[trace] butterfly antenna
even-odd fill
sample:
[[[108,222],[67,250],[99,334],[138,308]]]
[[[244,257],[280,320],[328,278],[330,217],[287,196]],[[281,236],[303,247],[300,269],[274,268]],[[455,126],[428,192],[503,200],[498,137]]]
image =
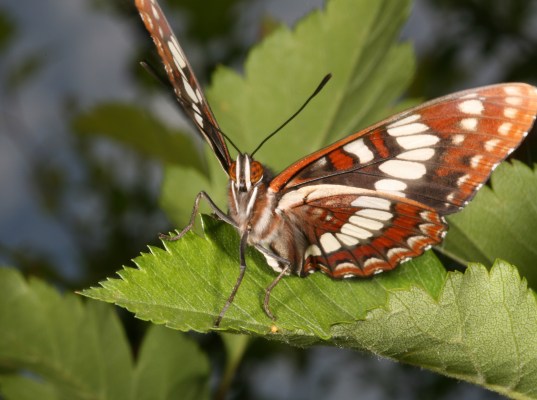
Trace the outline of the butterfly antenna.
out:
[[[152,65],[145,61],[140,61],[140,65],[155,79],[160,82],[163,86],[167,87],[171,86],[169,82],[161,77],[162,76],[157,73],[155,68]],[[211,126],[214,129],[219,132],[238,153],[242,153],[238,148],[229,137],[229,136],[224,133],[221,129],[213,124],[211,120],[206,120]],[[187,106],[183,103],[179,97],[173,96],[180,104],[183,109]],[[196,114],[203,118],[202,113],[195,110],[193,110]],[[171,92],[173,94],[173,87]]]
[[[215,125],[211,122],[210,121],[211,126],[221,134],[227,141],[237,152],[238,153],[242,154],[242,153],[239,149],[229,137],[229,136],[224,133],[219,127],[213,126]]]
[[[324,87],[331,78],[333,74],[329,73],[322,80],[314,91],[297,111],[291,116],[282,124],[274,131],[265,138],[255,149],[250,155],[252,156],[270,139],[281,130],[297,116],[308,104]]]

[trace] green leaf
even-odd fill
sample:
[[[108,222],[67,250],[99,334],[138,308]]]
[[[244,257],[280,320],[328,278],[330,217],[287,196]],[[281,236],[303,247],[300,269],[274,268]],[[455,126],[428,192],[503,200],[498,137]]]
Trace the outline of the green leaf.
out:
[[[73,129],[82,134],[100,134],[121,142],[145,154],[155,158],[162,162],[191,167],[200,172],[204,171],[203,163],[199,152],[189,136],[166,126],[148,112],[131,105],[116,103],[106,103],[98,106],[87,112],[77,115],[72,122]]]
[[[196,196],[202,187],[207,193],[211,193],[212,200],[223,207],[226,203],[226,190],[221,184],[221,180],[215,179],[211,179],[196,170],[170,166],[165,169],[164,180],[165,184],[162,187],[160,202],[162,208],[166,210],[170,218],[176,226],[184,226],[190,219]],[[200,210],[206,212],[212,211],[205,202],[200,202]],[[213,170],[219,167],[211,163],[212,172],[220,173],[222,172]],[[223,181],[226,182],[227,177]]]
[[[242,286],[221,324],[221,330],[254,334],[302,346],[318,343],[326,343],[369,351],[475,383],[511,396],[525,395],[535,397],[537,377],[537,309],[534,295],[511,265],[499,261],[489,273],[482,265],[471,265],[465,275],[458,272],[446,274],[441,265],[430,252],[419,258],[404,264],[394,271],[372,279],[335,281],[321,274],[314,274],[306,278],[285,277],[274,290],[271,299],[271,308],[278,318],[274,323],[262,311],[263,290],[275,276],[255,252],[247,257],[248,268]],[[179,241],[166,243],[166,249],[151,248],[152,254],[144,254],[136,260],[137,268],[127,268],[118,273],[122,279],[110,279],[101,283],[102,287],[86,290],[83,294],[120,305],[135,313],[138,317],[181,330],[209,331],[228,296],[238,274],[238,239],[230,226],[205,217],[206,239],[190,233]],[[221,247],[211,254],[207,251],[214,245]]]
[[[147,334],[141,348],[138,363],[135,369],[132,393],[134,393],[133,399],[140,400],[152,400],[179,399],[188,400],[209,399],[208,375],[209,371],[209,364],[206,356],[200,350],[191,339],[172,330],[154,325]]]
[[[206,93],[220,126],[243,151],[250,152],[270,133],[298,109],[327,73],[332,73],[334,77],[302,113],[260,150],[256,157],[278,171],[301,157],[337,139],[342,138],[389,114],[395,101],[400,98],[411,80],[415,68],[411,46],[397,42],[399,32],[409,13],[410,1],[331,0],[327,3],[326,10],[313,12],[297,24],[294,31],[282,26],[277,29],[265,40],[250,51],[244,69],[244,77],[223,66],[214,74],[212,87]],[[185,176],[175,169],[166,175],[163,187],[163,205],[172,219],[180,226],[184,224],[192,206],[177,205],[178,199],[187,186],[188,192],[206,190],[220,207],[225,208],[227,177],[222,172],[213,154],[207,151],[211,182],[200,181],[192,174]]]
[[[53,289],[42,282],[34,279],[27,284],[18,272],[8,269],[0,269],[0,360],[0,365],[17,371],[28,370],[55,386],[66,396],[74,399],[88,397],[101,392],[105,398],[126,399],[125,383],[130,379],[129,369],[132,362],[123,332],[116,317],[110,308],[91,302],[85,307],[79,299],[72,295],[61,296]]]
[[[124,332],[113,309],[101,303],[91,302],[84,304],[79,297],[69,294],[62,296],[49,286],[36,279],[26,282],[16,270],[0,268],[0,372],[0,392],[9,398],[80,399],[179,399],[178,393],[190,393],[191,399],[208,398],[208,362],[192,341],[171,330],[161,327],[150,329],[143,343],[137,365],[134,366]]]
[[[480,262],[490,266],[496,258],[506,259],[516,265],[532,287],[537,287],[537,229],[537,172],[516,160],[513,164],[507,163],[501,164],[493,174],[491,180],[491,187],[484,186],[464,211],[449,218],[450,229],[443,246],[445,250],[463,260]]]
[[[275,323],[266,316],[262,307],[264,290],[276,276],[258,253],[252,250],[248,252],[247,261],[248,269],[237,295],[221,324],[221,329],[237,332],[245,332],[266,335],[275,328],[281,333],[274,338],[303,345],[331,339],[331,327],[335,324],[364,318],[368,310],[384,305],[388,290],[407,289],[415,285],[422,287],[433,296],[439,293],[445,274],[443,267],[431,253],[403,265],[393,272],[367,280],[349,280],[337,281],[318,273],[305,279],[295,276],[285,277],[271,293],[271,310],[279,317]],[[100,283],[102,287],[85,290],[83,294],[93,298],[115,303],[135,313],[139,318],[165,324],[178,330],[206,332],[212,329],[216,317],[224,305],[238,276],[238,235],[231,226],[208,217],[203,217],[206,237],[202,238],[192,233],[186,234],[179,242],[165,242],[165,249],[151,248],[151,254],[143,254],[134,261],[138,268],[125,268],[119,272],[121,279],[109,279]]]
[[[410,10],[410,1],[333,0],[326,3],[326,10],[313,12],[298,23],[293,32],[283,26],[278,29],[259,45],[252,49],[246,61],[244,78],[229,69],[221,67],[215,74],[213,86],[208,90],[208,96],[218,121],[244,151],[250,151],[270,132],[297,110],[327,73],[332,73],[333,78],[311,104],[282,132],[266,144],[259,153],[276,167],[281,168],[307,154],[374,122],[387,113],[387,108],[401,96],[413,76],[414,62],[410,46],[398,43],[397,38]]]
[[[472,264],[465,273],[450,273],[438,301],[420,288],[414,288],[409,291],[392,292],[385,308],[373,310],[365,320],[351,324],[343,324],[333,327],[332,334],[342,339],[337,344],[369,350],[380,355],[427,368],[442,374],[478,384],[513,398],[537,398],[537,307],[535,294],[527,288],[526,280],[521,280],[516,268],[504,262],[497,261],[489,273],[482,265]],[[353,340],[360,341],[358,346]]]
[[[5,396],[6,399],[27,400],[33,400],[37,399],[42,400],[59,400],[60,398],[53,385],[29,379],[23,376],[6,374],[7,375],[0,375],[0,393]]]

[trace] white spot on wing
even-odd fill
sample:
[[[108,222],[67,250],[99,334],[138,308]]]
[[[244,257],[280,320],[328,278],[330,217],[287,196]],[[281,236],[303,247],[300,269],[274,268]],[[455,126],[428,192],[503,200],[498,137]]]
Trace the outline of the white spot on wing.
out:
[[[466,174],[457,179],[457,185],[460,186],[461,186],[466,183],[466,182],[470,177],[470,175],[468,174]]]
[[[336,233],[336,237],[344,244],[348,246],[354,246],[358,244],[359,242],[360,241],[356,238],[342,233]]]
[[[376,275],[378,275],[382,273],[383,272],[385,271],[381,269],[377,269],[375,270],[374,270],[373,274]]]
[[[470,162],[470,166],[473,168],[477,168],[480,164],[481,160],[483,159],[483,155],[478,154],[471,158]]]
[[[398,155],[397,158],[400,159],[414,161],[426,161],[430,159],[434,156],[435,152],[434,148],[420,148],[415,150],[407,151]]]
[[[391,203],[389,200],[381,198],[368,196],[360,196],[350,204],[353,206],[357,207],[375,209],[386,210],[390,210]]]
[[[343,150],[348,153],[355,155],[359,159],[360,163],[366,163],[374,159],[374,154],[367,146],[362,139],[358,139],[343,146]]]
[[[336,238],[332,233],[324,233],[319,239],[321,245],[324,250],[328,253],[333,252],[341,248],[341,246],[339,242]]]
[[[399,145],[405,149],[409,150],[424,147],[429,147],[434,145],[440,141],[440,137],[434,135],[428,134],[423,134],[421,135],[415,135],[403,137],[398,137],[396,140]]]
[[[348,262],[343,262],[336,265],[335,270],[350,268],[356,268],[356,265],[353,264]],[[352,274],[346,274],[342,277],[347,278],[349,278],[355,276]]]
[[[373,236],[371,232],[350,223],[345,223],[341,228],[341,233],[353,237],[360,239],[367,239]]]
[[[434,230],[433,231],[436,229],[437,225],[430,223],[424,223],[419,225],[419,228],[423,233],[428,234],[430,230]]]
[[[375,183],[375,189],[381,191],[403,191],[407,188],[407,184],[404,182],[398,180],[390,179],[381,179]]]
[[[153,5],[151,6],[152,10],[153,16],[157,22],[160,18],[160,16],[155,6],[156,5]]]
[[[313,244],[312,243],[306,250],[304,254],[304,259],[306,259],[310,256],[321,256],[322,254],[321,250],[320,249],[317,245]]]
[[[505,100],[506,103],[511,105],[518,106],[522,104],[523,100],[521,97],[507,97]]]
[[[383,264],[387,263],[383,260],[375,257],[372,257],[368,259],[364,262],[364,267],[368,267],[372,264],[376,264],[380,263]]]
[[[498,128],[498,133],[505,136],[506,135],[508,135],[511,131],[512,127],[512,123],[508,122],[503,122]]]
[[[428,126],[422,123],[413,123],[405,125],[401,125],[387,129],[388,134],[395,137],[400,136],[412,135],[423,132],[427,131],[429,129]]]
[[[412,248],[414,249],[421,244],[419,242],[428,241],[428,238],[424,236],[413,236],[407,239],[407,241],[408,245]]]
[[[189,82],[187,80],[185,76],[182,77],[184,87],[186,92],[193,102],[197,103],[198,101],[197,97]]]
[[[191,105],[194,112],[194,118],[200,127],[202,127],[204,126],[203,121],[204,123],[202,116],[201,117],[201,112],[197,105],[193,103],[192,105]]]
[[[325,157],[322,157],[320,158],[311,164],[310,163],[311,168],[316,169],[320,169],[326,166],[327,162]]]
[[[154,27],[152,19],[146,13],[142,13],[139,15],[141,15],[143,20],[149,27],[152,32],[154,29]]]
[[[181,74],[183,74],[182,69],[186,67],[186,62],[184,56],[181,51],[177,42],[176,41],[175,37],[172,37],[168,42],[168,46],[172,54],[175,63],[181,72]]]
[[[383,172],[387,174],[396,178],[407,179],[418,179],[426,174],[426,170],[425,166],[421,163],[411,161],[393,160],[388,160],[379,165],[379,169]]]
[[[349,222],[356,226],[364,228],[368,230],[379,230],[383,228],[384,224],[381,222],[367,218],[362,217],[355,215],[354,215],[350,217]]]
[[[463,143],[465,139],[465,136],[462,134],[457,134],[452,137],[452,143],[456,145],[459,145]]]
[[[413,114],[391,124],[386,127],[389,128],[393,128],[398,126],[405,125],[409,124],[418,120],[422,117],[421,116],[420,114]]]
[[[393,216],[391,213],[374,209],[363,209],[359,211],[354,214],[362,216],[369,218],[384,221],[390,220]]]
[[[425,220],[430,221],[436,221],[436,217],[434,213],[426,210],[419,213],[420,217]]]
[[[500,141],[499,139],[489,139],[485,144],[485,150],[489,151],[489,152],[493,151]]]
[[[504,109],[504,113],[503,113],[505,117],[513,119],[514,118],[515,118],[518,112],[517,109],[509,107],[508,107]]]
[[[478,122],[477,118],[465,118],[461,120],[460,123],[461,128],[470,131],[475,131],[477,127],[478,123]]]
[[[399,247],[395,247],[397,248],[392,248],[387,251],[387,256],[389,259],[396,258],[400,258],[398,257],[402,254],[406,254],[408,253],[408,249]]]
[[[504,87],[504,92],[508,95],[522,95],[521,90],[519,87],[515,86],[508,86]]]
[[[484,109],[483,103],[480,100],[474,99],[470,100],[466,100],[458,104],[458,109],[465,114],[480,115]]]
[[[197,102],[201,103],[202,101],[202,95],[198,88],[196,88],[196,97],[198,100]]]

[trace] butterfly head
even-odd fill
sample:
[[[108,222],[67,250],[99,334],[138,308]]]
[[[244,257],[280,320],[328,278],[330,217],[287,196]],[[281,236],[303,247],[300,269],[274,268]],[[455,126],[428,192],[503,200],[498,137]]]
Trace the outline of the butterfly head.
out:
[[[270,172],[265,169],[261,163],[253,160],[251,156],[239,153],[235,162],[232,163],[229,168],[229,206],[230,216],[236,223],[240,231],[244,231],[249,229],[251,219],[254,213],[258,199],[264,198],[267,188],[267,183],[271,176]]]
[[[254,161],[248,154],[239,154],[235,162],[232,163],[229,168],[229,175],[231,183],[238,192],[248,192],[263,180],[264,172],[264,168],[261,163]]]

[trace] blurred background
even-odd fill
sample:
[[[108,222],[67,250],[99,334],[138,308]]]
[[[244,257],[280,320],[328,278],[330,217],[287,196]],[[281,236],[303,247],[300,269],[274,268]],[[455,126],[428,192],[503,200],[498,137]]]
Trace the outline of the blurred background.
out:
[[[153,47],[130,0],[0,0],[0,263],[44,279],[63,290],[83,289],[110,275],[146,249],[148,244],[158,245],[157,234],[173,228],[158,203],[162,164],[107,138],[79,133],[72,123],[77,116],[103,103],[131,104],[150,109],[168,125],[189,130],[169,93],[140,67],[138,61],[152,57]],[[400,37],[414,44],[419,69],[407,95],[427,99],[465,88],[504,81],[521,81],[537,84],[537,0],[416,0],[409,20]],[[230,394],[237,399],[349,399],[359,397],[365,399],[453,399],[457,398],[494,399],[500,396],[476,387],[410,367],[347,350],[323,347],[302,350],[258,339],[249,347]],[[204,2],[193,0],[160,0],[203,86],[208,84],[213,67],[221,63],[239,69],[249,49],[280,23],[290,24],[324,3],[320,0],[223,0]],[[213,359],[216,381],[224,353],[217,335],[198,337]],[[143,323],[121,313],[135,350],[145,327]],[[532,163],[537,138],[531,137],[515,156]],[[127,133],[132,127],[125,118],[114,122]]]

